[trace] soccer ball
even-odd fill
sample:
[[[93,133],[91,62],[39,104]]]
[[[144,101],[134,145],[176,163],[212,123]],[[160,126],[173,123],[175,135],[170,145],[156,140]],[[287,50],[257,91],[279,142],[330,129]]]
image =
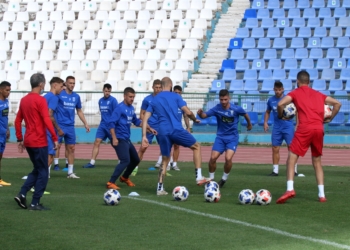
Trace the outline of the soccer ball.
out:
[[[270,204],[271,200],[272,200],[272,196],[271,194],[268,190],[264,189],[259,189],[261,190],[257,191],[256,196],[256,204],[261,205],[266,205]]]
[[[108,205],[118,205],[121,199],[121,195],[120,194],[117,190],[113,189],[110,189],[106,191],[103,198],[104,198],[104,202]]]
[[[240,203],[244,205],[247,204],[252,204],[254,202],[255,198],[255,194],[252,190],[248,189],[246,189],[242,190],[239,194],[238,199]]]
[[[207,189],[211,187],[218,189],[219,189],[219,187],[218,183],[214,181],[209,181],[211,182],[207,182],[204,187],[206,188],[204,189]]]
[[[291,104],[286,105],[283,111],[283,117],[284,117],[288,119],[292,119],[295,115],[296,111],[296,107],[295,107],[294,103],[289,103]]]
[[[173,197],[176,201],[186,201],[188,199],[189,193],[189,192],[186,187],[182,186],[178,186],[174,188],[172,193]]]
[[[220,191],[218,188],[211,187],[206,189],[205,190],[204,195],[205,201],[213,203],[211,202],[217,202],[219,201],[221,196]]]
[[[332,114],[332,110],[330,106],[326,104],[324,106],[324,119],[326,119],[330,118]]]

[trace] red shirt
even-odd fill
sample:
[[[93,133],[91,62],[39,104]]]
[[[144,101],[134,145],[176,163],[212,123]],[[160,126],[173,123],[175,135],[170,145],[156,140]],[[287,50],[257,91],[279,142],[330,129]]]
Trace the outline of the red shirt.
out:
[[[16,117],[15,122],[15,127],[17,140],[23,140],[22,129],[21,125],[24,118],[26,131],[25,130],[24,147],[43,147],[48,146],[46,130],[47,128],[52,136],[53,141],[58,141],[52,122],[49,116],[48,107],[45,98],[35,93],[30,93],[22,98],[20,104],[19,110]]]
[[[327,96],[307,86],[302,86],[287,94],[294,100],[292,100],[295,105],[297,109],[299,122],[298,129],[323,129],[324,113],[324,108],[325,100]]]

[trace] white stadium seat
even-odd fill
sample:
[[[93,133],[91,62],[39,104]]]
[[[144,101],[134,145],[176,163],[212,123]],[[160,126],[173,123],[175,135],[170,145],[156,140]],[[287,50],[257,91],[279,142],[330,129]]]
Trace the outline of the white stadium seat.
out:
[[[169,44],[169,49],[174,49],[181,50],[182,48],[182,43],[181,39],[170,39]]]
[[[144,65],[143,70],[153,71],[157,70],[158,67],[157,62],[156,60],[151,59],[147,59],[144,61]]]
[[[147,59],[147,51],[143,49],[136,49],[134,53],[134,57],[133,57],[134,59],[143,61]]]
[[[97,61],[96,66],[96,70],[101,70],[107,72],[109,71],[110,67],[109,61],[107,60],[105,60],[101,59]]]
[[[161,60],[161,61],[159,65],[159,70],[169,71],[173,70],[173,61],[169,59],[165,59]]]
[[[123,60],[113,60],[111,64],[111,70],[115,70],[124,71],[125,69],[125,64]]]
[[[81,39],[77,39],[79,40],[74,40],[73,43],[73,49],[85,50],[86,49],[86,45],[85,40]]]
[[[81,61],[81,70],[90,71],[94,70],[94,65],[93,61],[88,60],[85,60]]]
[[[115,51],[119,50],[119,41],[116,39],[109,39],[108,41],[107,39],[106,49],[113,50],[111,51]]]
[[[56,42],[53,40],[47,40],[43,42],[43,46],[42,49],[46,50],[50,50],[55,51],[56,49]],[[40,45],[40,42],[38,41],[32,41],[35,42],[39,42]],[[31,42],[30,40],[29,43]]]
[[[162,51],[164,51],[168,49],[169,45],[169,40],[167,39],[163,39],[159,38],[158,40],[157,38],[156,45],[156,49],[158,49]]]
[[[78,60],[69,60],[67,64],[67,70],[69,70],[73,71],[80,70],[80,61]]]

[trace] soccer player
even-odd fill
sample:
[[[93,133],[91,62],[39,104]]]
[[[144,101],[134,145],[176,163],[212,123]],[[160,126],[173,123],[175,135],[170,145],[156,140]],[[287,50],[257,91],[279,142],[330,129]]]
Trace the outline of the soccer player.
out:
[[[108,123],[111,116],[118,104],[117,99],[112,96],[111,95],[112,87],[110,84],[106,83],[103,87],[103,92],[104,96],[98,101],[99,108],[101,115],[101,119],[100,124],[97,130],[93,149],[92,153],[92,157],[89,163],[85,164],[82,168],[94,168],[96,159],[99,152],[99,148],[102,141],[106,140],[108,138],[110,142],[112,140],[108,127]]]
[[[11,85],[8,81],[4,81],[0,83],[0,110],[1,114],[0,119],[0,187],[5,186],[9,186],[12,184],[6,182],[2,180],[1,175],[1,162],[6,145],[6,141],[10,136],[10,132],[8,126],[8,122],[9,104],[8,99],[7,99],[10,94],[11,89]]]
[[[80,97],[77,93],[73,92],[75,85],[75,78],[72,76],[68,76],[66,79],[66,89],[61,91],[57,108],[57,121],[59,126],[65,134],[59,137],[59,142],[60,144],[55,156],[59,155],[59,150],[64,138],[65,148],[65,154],[68,160],[68,171],[67,178],[80,178],[73,172],[74,158],[76,139],[74,124],[75,124],[75,110],[77,111],[77,115],[83,123],[87,133],[91,131],[87,123],[84,115],[82,109]],[[55,161],[55,170],[58,166],[58,158],[56,163]]]
[[[324,191],[324,175],[321,160],[323,145],[324,128],[323,124],[331,121],[336,116],[339,111],[341,106],[340,102],[309,87],[310,77],[306,71],[300,71],[297,76],[297,84],[298,88],[291,92],[280,101],[279,101],[277,109],[279,119],[283,119],[283,110],[285,106],[292,102],[293,102],[298,111],[299,124],[295,132],[294,137],[289,148],[289,153],[287,161],[287,191],[275,202],[278,204],[283,204],[289,199],[295,197],[296,194],[294,190],[294,166],[297,162],[299,156],[304,156],[310,146],[311,147],[312,163],[315,171],[316,179],[318,186],[318,194],[320,202],[326,202],[326,199]],[[333,106],[333,111],[331,117],[324,121],[324,103]]]
[[[294,135],[294,129],[293,120],[287,120],[279,119],[277,115],[277,104],[284,96],[283,91],[284,93],[283,83],[277,80],[274,84],[274,88],[275,96],[269,98],[267,104],[267,109],[264,118],[264,131],[267,132],[269,128],[268,123],[269,118],[272,111],[274,119],[272,134],[271,133],[272,147],[273,171],[269,176],[278,176],[279,170],[279,164],[280,156],[279,151],[282,144],[283,140],[287,143],[288,149]],[[297,172],[297,164],[295,164],[295,176],[300,176]],[[305,175],[300,174],[301,177]]]
[[[218,183],[221,188],[225,183],[231,170],[232,166],[232,159],[237,149],[238,144],[239,140],[238,130],[237,126],[239,121],[239,116],[243,116],[247,122],[247,129],[248,131],[252,129],[252,125],[250,121],[250,118],[243,108],[230,102],[230,98],[228,90],[222,89],[219,93],[220,104],[205,112],[200,108],[197,113],[203,120],[208,117],[215,116],[217,120],[217,135],[214,144],[212,148],[211,156],[209,162],[209,176],[211,180],[214,180],[216,167],[216,162],[220,155],[225,151],[225,160],[224,171],[223,175],[221,179]]]
[[[165,195],[169,194],[164,189],[163,183],[166,172],[166,168],[170,159],[171,148],[174,143],[185,147],[191,148],[193,152],[193,160],[195,165],[196,179],[197,185],[203,185],[211,180],[202,176],[201,167],[201,152],[200,145],[190,133],[184,129],[178,115],[178,108],[184,111],[189,118],[195,122],[200,122],[188,108],[180,95],[171,92],[172,90],[172,82],[170,78],[166,77],[161,80],[163,91],[158,94],[152,101],[145,114],[142,127],[142,146],[146,147],[149,145],[146,133],[147,131],[147,123],[152,113],[157,113],[159,125],[158,137],[162,158],[162,164],[159,170],[157,190],[157,195]]]
[[[30,93],[21,99],[20,107],[15,120],[15,127],[18,144],[18,150],[22,153],[25,147],[33,164],[34,169],[28,176],[18,195],[14,198],[20,207],[25,209],[27,208],[26,199],[27,192],[34,186],[35,188],[31,204],[29,209],[39,211],[44,210],[48,210],[48,208],[39,203],[44,192],[48,181],[48,146],[46,130],[48,129],[54,142],[54,149],[56,149],[58,144],[58,139],[48,112],[48,107],[45,99],[39,95],[43,93],[45,85],[45,78],[43,74],[33,74],[30,79],[32,90]],[[22,121],[24,120],[26,129],[23,143],[22,126]]]
[[[108,127],[112,138],[111,144],[115,150],[118,157],[120,161],[116,167],[109,181],[107,182],[106,187],[109,189],[120,189],[115,183],[120,175],[120,181],[125,183],[131,187],[136,185],[129,179],[129,177],[136,166],[139,164],[140,160],[137,152],[134,146],[130,140],[130,128],[132,123],[136,126],[141,126],[141,120],[137,118],[134,110],[133,103],[135,96],[135,91],[132,87],[128,87],[124,89],[124,99],[114,110],[112,114],[108,123]],[[149,128],[149,130],[155,133],[155,131]]]

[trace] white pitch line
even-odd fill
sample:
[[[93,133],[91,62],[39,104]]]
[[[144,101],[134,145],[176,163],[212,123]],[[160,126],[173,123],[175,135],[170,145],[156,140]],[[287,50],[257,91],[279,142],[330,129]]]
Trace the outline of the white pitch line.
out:
[[[298,239],[309,241],[321,244],[331,246],[342,249],[348,249],[350,250],[350,246],[349,245],[345,245],[330,241],[300,235],[286,232],[281,230],[255,224],[245,222],[233,219],[228,218],[207,213],[198,212],[196,211],[180,207],[170,205],[152,200],[145,199],[133,197],[124,197],[127,198],[132,199],[154,204],[172,209],[182,211],[188,213],[220,220],[249,227],[262,230],[271,232],[277,234],[293,238]]]

